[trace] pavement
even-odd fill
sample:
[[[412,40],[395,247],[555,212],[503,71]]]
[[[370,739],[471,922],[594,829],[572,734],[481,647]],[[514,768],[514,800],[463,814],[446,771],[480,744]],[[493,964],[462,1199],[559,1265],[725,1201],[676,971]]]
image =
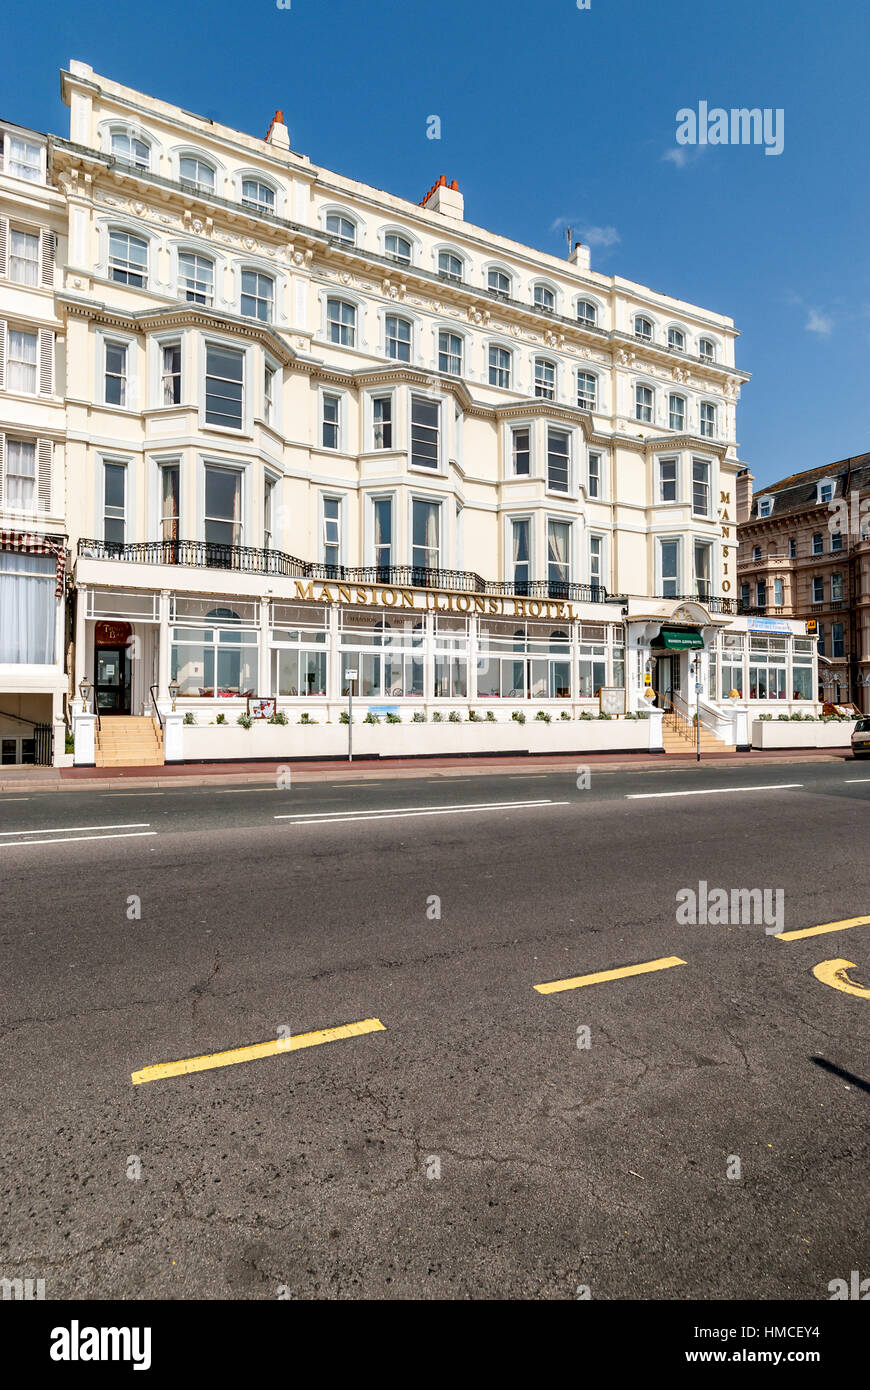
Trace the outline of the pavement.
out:
[[[257,783],[214,776],[206,785],[116,786],[98,778],[64,789],[6,791],[0,799],[3,1128],[0,1277],[45,1278],[47,1298],[519,1298],[829,1300],[829,1281],[870,1272],[866,1179],[870,1011],[870,768],[830,755],[609,768],[590,757],[551,765],[301,768],[282,780],[257,768]],[[777,937],[760,924],[692,925],[676,907],[700,886],[783,891]],[[788,934],[835,922],[836,930],[791,938]],[[201,1071],[163,1067],[201,1057]]]

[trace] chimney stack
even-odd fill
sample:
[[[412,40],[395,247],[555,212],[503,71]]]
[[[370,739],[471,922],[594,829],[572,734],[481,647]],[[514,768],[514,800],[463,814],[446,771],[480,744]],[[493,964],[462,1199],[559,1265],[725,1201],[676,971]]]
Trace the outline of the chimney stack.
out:
[[[749,520],[753,499],[754,477],[747,466],[737,474],[735,488],[736,521],[739,526]]]
[[[421,202],[421,206],[430,211],[437,212],[452,220],[459,221],[464,220],[464,199],[458,188],[458,182],[454,179],[448,186],[446,176],[442,174],[439,179],[432,187]]]
[[[290,133],[284,122],[284,117],[281,109],[276,111],[265,138],[265,142],[284,150],[290,151]]]
[[[574,245],[573,251],[570,252],[568,258],[571,263],[581,270],[590,270],[590,247],[584,246],[578,241]]]

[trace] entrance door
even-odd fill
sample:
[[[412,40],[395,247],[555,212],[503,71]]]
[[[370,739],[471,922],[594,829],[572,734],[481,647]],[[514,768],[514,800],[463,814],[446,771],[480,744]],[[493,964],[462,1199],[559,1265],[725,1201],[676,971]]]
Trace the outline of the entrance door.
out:
[[[101,715],[129,715],[131,711],[131,677],[130,660],[127,647],[99,647],[95,653],[95,684],[96,707]]]
[[[656,670],[655,681],[657,693],[656,705],[660,708],[669,708],[672,703],[674,693],[679,687],[678,657],[670,655],[659,655],[656,661]]]

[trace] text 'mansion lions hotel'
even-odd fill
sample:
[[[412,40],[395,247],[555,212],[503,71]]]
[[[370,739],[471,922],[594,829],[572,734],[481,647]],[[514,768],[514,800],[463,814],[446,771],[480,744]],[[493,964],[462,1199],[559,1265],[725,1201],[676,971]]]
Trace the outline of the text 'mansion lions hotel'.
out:
[[[68,141],[0,122],[0,725],[4,762],[45,760],[46,739],[63,752],[62,719],[88,682],[102,727],[167,706],[170,689],[199,725],[246,710],[250,697],[274,697],[293,725],[304,711],[333,723],[345,707],[348,669],[363,708],[433,715],[597,714],[602,689],[629,715],[653,706],[690,720],[699,693],[704,731],[727,746],[739,741],[734,711],[813,709],[817,688],[815,646],[802,623],[737,613],[737,399],[748,374],[736,368],[733,320],[593,269],[582,244],[562,260],[469,223],[457,183],[442,177],[415,203],[320,168],[295,151],[280,111],[261,140],[112,82],[78,61],[60,79],[71,118]]]

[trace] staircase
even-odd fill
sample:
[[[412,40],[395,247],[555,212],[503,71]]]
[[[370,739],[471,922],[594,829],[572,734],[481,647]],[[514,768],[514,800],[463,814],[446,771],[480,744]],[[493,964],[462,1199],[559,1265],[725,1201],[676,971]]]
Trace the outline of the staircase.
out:
[[[102,715],[97,734],[95,758],[97,767],[113,767],[155,765],[164,765],[162,733],[151,717],[121,716]]]
[[[695,725],[687,720],[675,710],[665,711],[662,726],[662,743],[666,753],[695,753],[697,745]],[[736,752],[735,747],[724,743],[711,732],[702,726],[700,740],[700,753],[714,753]]]

